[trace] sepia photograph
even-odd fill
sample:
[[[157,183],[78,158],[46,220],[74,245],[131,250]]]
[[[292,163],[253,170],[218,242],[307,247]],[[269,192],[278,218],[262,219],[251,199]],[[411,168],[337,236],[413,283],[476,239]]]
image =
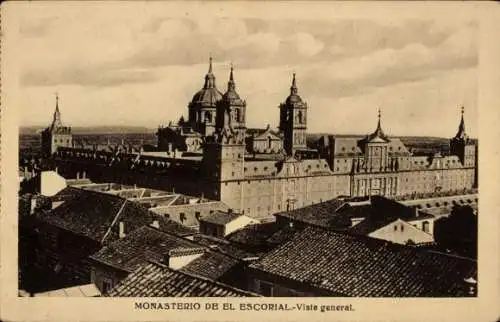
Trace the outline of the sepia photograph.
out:
[[[16,75],[8,109],[14,104],[17,141],[17,216],[10,214],[17,228],[17,298],[134,298],[133,310],[172,310],[170,303],[143,298],[427,298],[477,298],[486,280],[478,282],[479,244],[479,181],[479,96],[481,23],[474,14],[436,16],[350,16],[301,14],[298,2],[293,15],[280,15],[287,2],[260,3],[252,10],[231,4],[191,2],[184,4],[161,2],[25,2],[5,8],[4,32],[16,59],[9,68]],[[333,301],[319,308],[308,302],[245,302],[224,306],[226,311],[357,311],[355,302]],[[181,309],[199,311],[208,305],[185,301]],[[318,2],[310,10],[322,11]]]
[[[19,223],[19,295],[38,296],[350,296],[389,297],[475,296],[477,285],[477,157],[476,120],[477,24],[473,21],[446,22],[415,20],[393,25],[366,20],[312,21],[219,18],[203,20],[157,16],[126,21],[96,17],[91,28],[85,22],[83,12],[73,12],[79,19],[47,16],[45,11],[32,8],[20,28],[25,49],[34,53],[20,77],[20,87],[26,94],[21,101]],[[111,45],[92,57],[86,56],[85,48],[108,40]],[[62,37],[73,37],[74,46]]]

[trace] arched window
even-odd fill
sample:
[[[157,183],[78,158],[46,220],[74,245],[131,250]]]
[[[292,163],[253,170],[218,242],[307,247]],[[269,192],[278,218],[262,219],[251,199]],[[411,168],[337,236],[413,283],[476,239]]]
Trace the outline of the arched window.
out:
[[[272,149],[272,139],[269,135],[268,140],[268,149]]]
[[[303,122],[303,116],[302,111],[299,110],[297,114],[297,122],[300,124],[304,123]]]
[[[208,112],[205,112],[205,122],[209,122],[208,123],[212,122],[212,116],[210,111],[206,111]]]

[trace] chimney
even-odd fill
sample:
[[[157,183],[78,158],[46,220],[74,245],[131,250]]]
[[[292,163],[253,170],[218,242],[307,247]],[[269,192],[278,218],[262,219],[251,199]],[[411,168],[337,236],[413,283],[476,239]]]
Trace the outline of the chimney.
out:
[[[77,172],[76,174],[76,178],[77,180],[80,179],[80,172]]]
[[[197,258],[201,257],[205,253],[206,249],[205,247],[198,247],[194,248],[193,247],[189,248],[175,248],[170,250],[164,257],[164,264],[168,266],[171,269],[177,270],[185,266]]]
[[[82,174],[82,179],[85,179],[86,177],[86,171],[83,171]]]
[[[58,167],[55,167],[55,172],[58,173]]]
[[[151,224],[150,226],[154,228],[160,229],[160,225],[158,220],[154,220]]]
[[[121,221],[119,223],[119,238],[124,238],[126,236],[125,229],[125,223]]]
[[[356,218],[351,218],[351,227],[352,227],[358,224],[366,218],[360,217]]]

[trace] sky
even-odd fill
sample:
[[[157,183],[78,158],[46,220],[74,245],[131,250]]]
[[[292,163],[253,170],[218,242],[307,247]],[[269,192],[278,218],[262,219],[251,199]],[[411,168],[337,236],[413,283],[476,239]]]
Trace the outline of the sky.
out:
[[[464,105],[467,131],[472,137],[477,135],[477,115],[478,25],[473,19],[446,17],[440,19],[424,18],[376,19],[305,14],[286,15],[268,12],[260,14],[254,10],[231,11],[216,5],[190,4],[173,9],[169,4],[97,3],[90,5],[69,2],[58,5],[49,3],[26,3],[15,13],[16,27],[5,30],[12,33],[11,49],[18,53],[15,60],[17,99],[21,125],[45,125],[50,122],[55,104],[55,92],[59,94],[63,123],[73,126],[127,125],[153,127],[187,115],[187,104],[201,87],[208,68],[208,57],[213,56],[217,87],[223,92],[227,89],[230,64],[234,65],[234,73],[238,94],[247,101],[247,127],[278,126],[278,106],[289,94],[292,75],[296,71],[299,94],[308,104],[308,132],[369,133],[376,127],[377,108],[381,109],[383,130],[390,135],[431,135],[449,137],[455,134],[460,117],[460,106]]]

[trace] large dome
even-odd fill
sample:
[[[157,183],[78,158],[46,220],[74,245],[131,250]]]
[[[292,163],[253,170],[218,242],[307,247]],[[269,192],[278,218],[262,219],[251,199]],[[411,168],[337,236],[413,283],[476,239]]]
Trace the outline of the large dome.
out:
[[[223,95],[222,94],[218,89],[214,87],[215,88],[204,88],[199,91],[193,96],[192,103],[194,104],[211,105],[215,106],[215,105],[218,101],[222,99]]]
[[[215,79],[215,75],[213,74],[212,63],[212,59],[210,56],[209,66],[209,70],[205,77],[205,82],[203,88],[196,93],[193,97],[192,102],[193,104],[197,104],[213,106],[220,100],[222,99],[222,93],[216,88]]]

